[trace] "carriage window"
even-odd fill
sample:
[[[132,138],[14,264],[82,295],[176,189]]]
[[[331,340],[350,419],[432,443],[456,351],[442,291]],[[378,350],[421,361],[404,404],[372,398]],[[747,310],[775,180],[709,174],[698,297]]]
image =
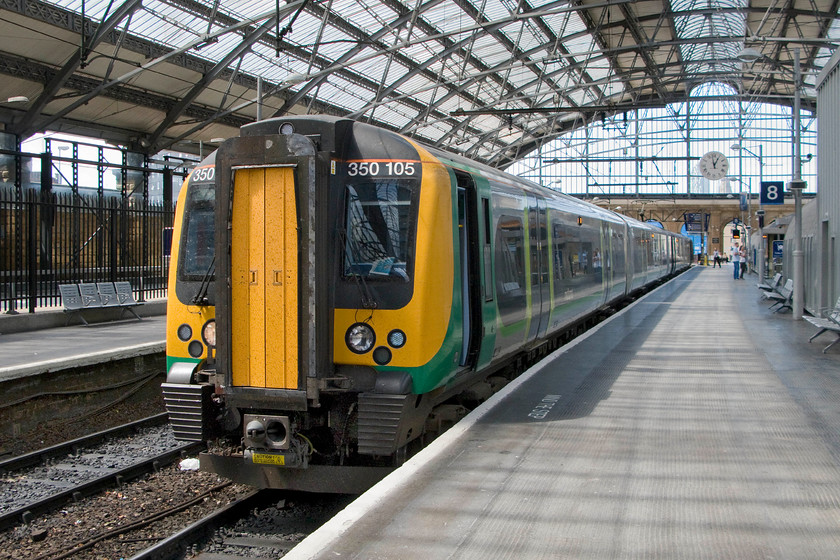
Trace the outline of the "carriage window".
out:
[[[414,232],[412,205],[412,190],[405,182],[385,179],[347,185],[346,224],[346,238],[344,242],[344,276],[360,276],[370,279],[388,279],[408,282],[411,274],[410,262],[411,242]]]
[[[215,210],[215,192],[213,184],[191,186],[186,200],[179,271],[182,280],[201,280],[209,273],[213,263],[215,236],[214,216]]]
[[[525,318],[526,296],[527,289],[525,271],[524,231],[522,218],[501,214],[496,231],[496,285],[498,306],[503,324],[509,325]]]

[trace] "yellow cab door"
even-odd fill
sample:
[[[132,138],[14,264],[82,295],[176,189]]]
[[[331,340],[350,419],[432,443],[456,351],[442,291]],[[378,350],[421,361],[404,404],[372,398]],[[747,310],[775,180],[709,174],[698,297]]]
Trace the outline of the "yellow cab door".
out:
[[[298,370],[298,238],[293,167],[288,166],[273,167],[249,167],[236,169],[233,178],[231,226],[231,355],[232,382],[233,386],[287,389],[298,389],[299,381]]]

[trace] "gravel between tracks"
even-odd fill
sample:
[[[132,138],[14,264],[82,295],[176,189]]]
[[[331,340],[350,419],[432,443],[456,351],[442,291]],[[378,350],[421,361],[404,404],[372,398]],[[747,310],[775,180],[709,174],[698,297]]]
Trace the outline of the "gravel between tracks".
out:
[[[192,498],[219,484],[223,479],[214,474],[196,471],[181,471],[174,465],[135,482],[68,506],[61,511],[36,519],[30,526],[20,525],[0,534],[0,559],[28,560],[52,558],[72,543],[78,543],[102,531],[119,527]],[[250,488],[240,485],[230,485],[187,510],[115,539],[104,541],[87,550],[73,554],[73,560],[94,560],[127,558],[143,550],[158,540],[169,536],[248,492]]]
[[[181,446],[180,442],[176,441],[169,425],[148,427],[131,436],[112,439],[83,450],[78,456],[70,454],[56,458],[49,464],[26,469],[0,477],[0,512],[4,514],[9,511],[27,506],[39,500],[52,496],[69,488],[101,477],[138,463],[140,458],[153,457]]]

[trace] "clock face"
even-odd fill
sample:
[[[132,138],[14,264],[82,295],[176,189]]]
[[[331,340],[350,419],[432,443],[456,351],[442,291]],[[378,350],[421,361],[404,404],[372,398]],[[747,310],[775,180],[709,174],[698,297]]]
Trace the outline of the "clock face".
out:
[[[712,151],[707,153],[700,159],[699,168],[702,175],[709,180],[717,180],[721,179],[727,175],[729,168],[729,163],[727,158],[722,152]]]

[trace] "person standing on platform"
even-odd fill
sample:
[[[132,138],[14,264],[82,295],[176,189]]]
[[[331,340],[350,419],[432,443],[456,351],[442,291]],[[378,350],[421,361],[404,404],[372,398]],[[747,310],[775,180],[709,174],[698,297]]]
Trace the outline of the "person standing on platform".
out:
[[[748,258],[745,245],[742,245],[740,249],[739,255],[740,261],[740,279],[743,280],[747,272]]]
[[[713,268],[716,267],[722,268],[720,252],[716,249],[715,248],[713,255]]]
[[[731,248],[730,251],[731,258],[730,259],[733,264],[734,272],[734,278],[735,280],[739,279],[740,267],[740,249],[736,241]]]

